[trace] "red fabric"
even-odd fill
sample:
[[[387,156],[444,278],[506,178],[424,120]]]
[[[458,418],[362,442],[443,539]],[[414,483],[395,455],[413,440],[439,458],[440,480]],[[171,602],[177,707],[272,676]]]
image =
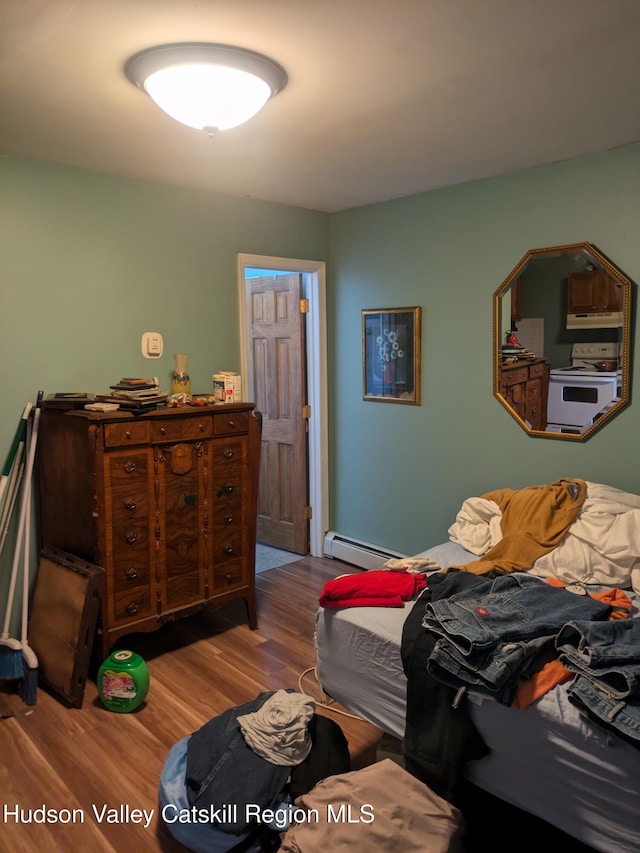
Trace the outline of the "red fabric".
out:
[[[342,576],[325,583],[319,598],[319,605],[330,610],[343,607],[370,606],[377,607],[402,607],[404,601],[413,599],[427,585],[425,573],[401,573],[384,570],[371,570],[356,574]]]

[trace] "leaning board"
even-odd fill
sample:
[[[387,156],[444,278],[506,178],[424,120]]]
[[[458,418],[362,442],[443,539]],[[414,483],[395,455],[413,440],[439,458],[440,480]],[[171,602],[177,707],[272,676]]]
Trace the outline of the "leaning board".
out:
[[[99,609],[103,572],[101,568],[51,546],[45,546],[40,554],[29,628],[29,643],[38,658],[38,678],[58,693],[73,707],[82,706],[89,663]]]

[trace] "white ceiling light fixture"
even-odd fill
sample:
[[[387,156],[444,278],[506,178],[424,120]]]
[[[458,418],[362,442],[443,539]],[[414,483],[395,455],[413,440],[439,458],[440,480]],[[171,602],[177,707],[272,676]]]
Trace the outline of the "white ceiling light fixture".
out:
[[[235,127],[249,120],[276,94],[287,84],[287,73],[278,63],[261,54],[240,47],[206,43],[178,43],[161,45],[143,50],[131,57],[125,65],[125,73],[129,80],[148,94],[161,109],[174,119],[190,127],[203,130],[209,134]]]

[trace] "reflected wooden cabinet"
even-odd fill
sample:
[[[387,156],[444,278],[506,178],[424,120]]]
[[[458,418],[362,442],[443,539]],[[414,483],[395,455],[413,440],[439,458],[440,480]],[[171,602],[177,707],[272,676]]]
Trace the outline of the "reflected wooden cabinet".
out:
[[[153,630],[167,621],[190,615],[205,606],[216,606],[238,597],[245,599],[250,627],[256,627],[255,590],[255,541],[261,425],[261,418],[251,404],[228,404],[198,408],[154,410],[136,417],[122,412],[102,413],[48,411],[45,405],[40,421],[38,457],[42,541],[100,565],[105,571],[100,627],[105,658],[117,638],[127,633]]]
[[[509,364],[501,364],[499,370],[499,387],[500,393],[512,410],[528,425],[530,429],[544,431],[547,425],[547,412],[549,377],[549,363],[542,358],[529,361],[520,360]]]
[[[599,269],[591,271],[587,270],[569,274],[568,279],[567,302],[567,314],[573,314],[612,312],[622,311],[623,306],[624,292],[620,283],[604,269]]]

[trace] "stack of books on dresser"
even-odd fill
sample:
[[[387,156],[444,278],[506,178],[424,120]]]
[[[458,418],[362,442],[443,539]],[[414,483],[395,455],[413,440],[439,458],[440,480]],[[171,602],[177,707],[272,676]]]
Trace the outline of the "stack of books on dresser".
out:
[[[502,363],[509,363],[522,360],[535,360],[538,356],[534,353],[521,346],[515,345],[502,345],[500,355]]]
[[[111,394],[96,395],[97,401],[118,403],[121,408],[136,409],[153,407],[165,404],[168,398],[168,392],[160,392],[157,378],[150,379],[125,377],[116,384],[110,386]]]

